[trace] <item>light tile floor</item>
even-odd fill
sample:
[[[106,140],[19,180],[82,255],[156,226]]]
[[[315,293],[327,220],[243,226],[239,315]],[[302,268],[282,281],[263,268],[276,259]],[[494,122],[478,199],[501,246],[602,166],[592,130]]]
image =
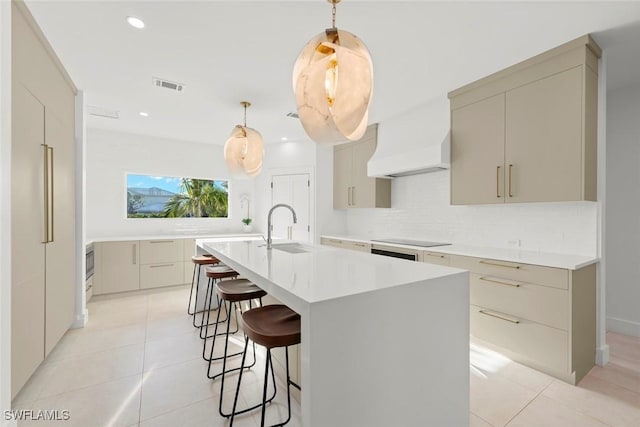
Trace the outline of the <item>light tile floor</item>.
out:
[[[56,425],[87,427],[136,426],[145,427],[228,426],[228,421],[217,414],[221,382],[206,379],[206,363],[201,359],[202,343],[185,312],[189,291],[189,287],[177,287],[142,294],[95,298],[88,304],[90,319],[87,328],[69,331],[13,402],[15,409],[68,409],[72,418],[65,422],[20,422],[19,426],[37,426]],[[470,426],[556,426],[560,427],[617,426],[640,426],[640,338],[608,333],[607,339],[611,349],[610,363],[605,367],[595,367],[577,388],[511,361],[472,342],[471,346],[470,395]],[[240,405],[258,401],[262,394],[263,357],[260,353],[256,367],[244,377]],[[267,421],[273,423],[286,415],[286,396],[281,383],[275,405],[269,405]],[[237,418],[234,424],[240,427],[259,426],[260,411]],[[232,378],[224,393],[223,406],[230,411],[235,383]],[[300,426],[300,407],[294,402],[292,426]],[[240,349],[241,340],[237,340],[234,349]]]

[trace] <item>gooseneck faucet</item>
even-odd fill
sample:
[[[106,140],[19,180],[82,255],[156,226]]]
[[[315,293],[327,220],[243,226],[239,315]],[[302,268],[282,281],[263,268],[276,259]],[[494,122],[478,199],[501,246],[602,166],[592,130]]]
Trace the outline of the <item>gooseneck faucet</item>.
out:
[[[297,218],[296,214],[294,210],[289,204],[275,204],[269,211],[268,214],[268,227],[267,248],[268,250],[272,249],[272,239],[271,235],[272,227],[272,214],[275,209],[281,207],[288,208],[292,212],[293,220],[293,224],[297,223]]]

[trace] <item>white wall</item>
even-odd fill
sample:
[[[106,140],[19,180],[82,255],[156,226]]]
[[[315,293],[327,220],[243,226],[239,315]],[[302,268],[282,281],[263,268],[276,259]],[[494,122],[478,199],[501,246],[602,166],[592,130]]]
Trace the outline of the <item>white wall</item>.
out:
[[[640,143],[640,84],[607,93],[607,155],[606,208],[606,232],[605,251],[607,255],[606,282],[606,297],[607,329],[617,332],[640,337]]]
[[[136,219],[126,219],[126,174],[130,173],[213,179],[228,179],[227,169],[223,156],[223,147],[219,145],[188,142],[95,129],[88,129],[86,148],[86,230],[87,239],[106,237],[186,233],[200,234],[241,232],[243,214],[240,210],[240,196],[246,194],[253,199],[254,184],[252,180],[230,180],[230,185],[229,218]]]
[[[11,127],[11,2],[0,1],[0,412],[2,426],[15,425],[15,421],[11,422],[4,419],[4,410],[11,409],[11,280]]]
[[[597,204],[592,202],[524,204],[489,206],[449,206],[449,171],[436,172],[393,179],[392,185],[392,209],[352,209],[347,211],[348,234],[381,237],[397,237],[497,247],[512,247],[508,241],[520,240],[521,249],[538,251],[596,256],[597,244]]]

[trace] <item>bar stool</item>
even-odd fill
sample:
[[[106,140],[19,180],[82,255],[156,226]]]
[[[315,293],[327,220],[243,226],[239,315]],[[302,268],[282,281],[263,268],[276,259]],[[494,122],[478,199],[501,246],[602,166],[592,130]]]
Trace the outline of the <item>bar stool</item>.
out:
[[[229,304],[228,318],[230,319],[230,311],[236,311],[239,305],[242,313],[242,302],[249,301],[249,311],[252,311],[252,301],[257,299],[262,307],[262,298],[268,294],[253,283],[246,279],[237,279],[220,281],[215,285],[219,299],[217,311],[217,315],[218,319],[215,323],[215,327],[210,354],[208,359],[209,363],[207,377],[211,379],[222,377],[220,390],[219,413],[224,417],[228,417],[232,414],[225,414],[222,409],[224,392],[225,375],[231,372],[244,369],[249,369],[254,366],[256,362],[255,353],[255,343],[253,346],[253,362],[249,365],[244,367],[244,359],[241,366],[235,368],[227,369],[227,362],[228,358],[244,354],[243,351],[231,354],[228,353],[228,347],[230,331],[230,321],[227,321],[226,332],[217,334],[218,325],[222,322],[219,320],[221,309],[221,304]],[[223,355],[218,357],[213,356],[215,348],[216,336],[225,335],[225,343]],[[213,375],[211,371],[212,362],[216,360],[222,360],[222,369],[220,373]],[[256,405],[241,412],[246,412],[257,408],[261,405]],[[275,386],[275,378],[272,367],[272,379]],[[268,401],[269,403],[275,396],[275,391],[274,394]]]
[[[205,273],[208,278],[208,283],[205,295],[205,302],[200,324],[200,338],[206,341],[206,339],[212,337],[208,335],[208,327],[213,325],[215,323],[209,323],[211,307],[211,302],[214,291],[213,285],[217,281],[229,278],[237,278],[238,274],[235,270],[225,265],[218,266],[209,266],[205,267]],[[227,319],[222,320],[223,322],[228,320],[228,312],[227,314]],[[206,323],[205,320],[205,310],[206,312]]]
[[[187,311],[188,315],[193,315],[194,317],[193,323],[195,328],[195,314],[197,306],[197,302],[199,285],[199,281],[201,269],[201,265],[214,265],[220,263],[218,259],[212,256],[208,255],[200,255],[196,256],[192,256],[192,261],[194,265],[192,279],[192,281]],[[194,288],[194,283],[196,288],[196,294],[194,306],[193,311],[191,309],[192,300]]]
[[[274,398],[276,388],[270,349],[278,347],[285,347],[287,388],[288,418],[283,422],[274,426],[283,426],[291,420],[291,404],[290,385],[300,389],[299,385],[293,382],[290,377],[288,347],[301,343],[301,324],[300,315],[284,305],[268,305],[248,311],[242,314],[243,327],[246,337],[241,366],[242,368],[245,362],[249,339],[256,343],[265,347],[267,351],[266,358],[262,403],[253,407],[240,411],[236,411],[237,403],[242,377],[243,369],[240,370],[229,427],[233,425],[235,415],[245,412],[258,406],[262,406],[261,419],[261,427],[264,427],[267,398],[267,383],[269,366],[271,366],[274,385]]]

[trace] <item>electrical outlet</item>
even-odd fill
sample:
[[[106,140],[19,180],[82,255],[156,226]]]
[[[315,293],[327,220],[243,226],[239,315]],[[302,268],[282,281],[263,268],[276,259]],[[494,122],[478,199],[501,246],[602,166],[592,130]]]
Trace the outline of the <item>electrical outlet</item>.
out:
[[[518,239],[507,240],[507,244],[509,247],[518,248],[521,246],[521,241],[522,240]]]

